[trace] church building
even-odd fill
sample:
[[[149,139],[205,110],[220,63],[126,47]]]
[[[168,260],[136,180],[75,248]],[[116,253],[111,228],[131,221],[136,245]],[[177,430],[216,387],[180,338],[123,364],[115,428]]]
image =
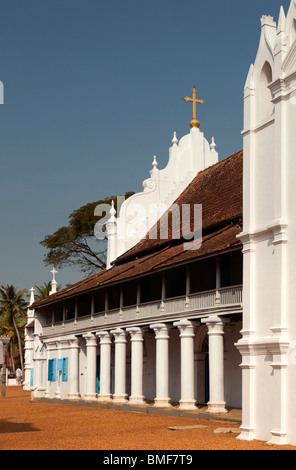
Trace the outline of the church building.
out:
[[[296,323],[292,298],[296,290],[296,133],[296,0],[292,0],[286,15],[282,6],[277,23],[271,16],[262,16],[260,43],[254,63],[250,68],[244,90],[243,150],[219,161],[214,138],[210,144],[205,138],[196,116],[196,107],[204,103],[195,89],[184,99],[192,104],[193,112],[189,133],[178,140],[174,132],[166,168],[160,170],[155,156],[149,176],[143,183],[143,191],[133,195],[118,206],[118,214],[111,205],[106,226],[108,245],[107,268],[57,292],[54,269],[51,295],[35,302],[32,290],[26,333],[24,390],[30,390],[34,400],[54,399],[149,406],[168,409],[175,407],[193,412],[204,406],[209,413],[223,415],[233,408],[242,408],[241,440],[259,439],[277,444],[296,444],[296,411],[293,403],[296,386]],[[102,228],[98,225],[94,231],[98,238]]]

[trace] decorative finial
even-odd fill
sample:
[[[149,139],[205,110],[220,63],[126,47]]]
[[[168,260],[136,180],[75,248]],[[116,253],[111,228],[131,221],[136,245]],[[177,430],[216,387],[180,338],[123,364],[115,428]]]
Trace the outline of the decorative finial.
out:
[[[158,163],[156,157],[155,155],[152,163],[153,169],[157,169],[158,165]]]
[[[110,217],[109,221],[114,222],[115,220],[116,211],[114,205],[114,200],[112,200],[111,204],[111,208],[109,212],[110,213]]]
[[[190,123],[191,128],[199,128],[200,124],[198,120],[196,118],[196,103],[203,104],[205,103],[203,99],[198,100],[197,98],[196,100],[196,96],[197,90],[196,92],[195,86],[192,91],[192,98],[190,98],[186,96],[184,99],[186,102],[192,102],[193,104],[193,118]]]
[[[31,294],[30,297],[30,301],[29,306],[33,304],[35,300],[34,295],[34,290],[33,286],[30,290]]]
[[[173,145],[177,145],[178,144],[178,140],[176,136],[176,132],[175,131],[173,137],[172,141]]]
[[[212,137],[212,142],[210,146],[212,152],[215,151],[216,147],[215,140],[214,142],[214,137]]]
[[[52,294],[57,292],[57,283],[55,277],[55,275],[57,272],[55,269],[54,265],[53,268],[51,272],[53,274],[53,278],[51,282],[51,286],[52,288],[49,294],[51,295]]]

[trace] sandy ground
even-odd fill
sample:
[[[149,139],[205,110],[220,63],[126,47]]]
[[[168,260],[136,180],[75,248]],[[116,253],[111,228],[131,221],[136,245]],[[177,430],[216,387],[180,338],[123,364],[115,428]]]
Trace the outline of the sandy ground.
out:
[[[236,440],[237,434],[230,433],[224,434],[217,434],[213,431],[218,428],[239,428],[239,424],[222,421],[215,421],[153,415],[143,413],[101,409],[34,402],[30,402],[30,393],[23,391],[21,387],[7,387],[6,397],[0,400],[0,450],[126,450],[146,450],[150,451],[181,450],[187,451],[196,450],[296,450],[294,446],[268,446],[265,442],[257,441],[248,442]],[[175,426],[191,426],[186,430],[169,430]],[[193,428],[193,426],[202,425],[207,427],[201,428]]]

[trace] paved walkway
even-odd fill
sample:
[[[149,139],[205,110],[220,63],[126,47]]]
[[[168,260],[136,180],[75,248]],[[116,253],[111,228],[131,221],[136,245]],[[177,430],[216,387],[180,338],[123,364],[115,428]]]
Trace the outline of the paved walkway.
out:
[[[232,422],[241,424],[242,414],[242,410],[233,408],[228,410],[228,413],[214,414],[207,413],[207,406],[203,405],[198,405],[196,410],[188,411],[180,410],[178,404],[174,404],[169,408],[162,408],[154,407],[152,403],[146,403],[143,405],[132,405],[128,403],[123,404],[107,403],[97,402],[99,401],[89,402],[81,400],[77,401],[49,399],[42,398],[34,401],[40,401],[46,403],[51,403],[75,406],[80,406],[124,411],[129,412],[138,412],[157,415],[172,416],[186,418],[209,420],[218,420]]]

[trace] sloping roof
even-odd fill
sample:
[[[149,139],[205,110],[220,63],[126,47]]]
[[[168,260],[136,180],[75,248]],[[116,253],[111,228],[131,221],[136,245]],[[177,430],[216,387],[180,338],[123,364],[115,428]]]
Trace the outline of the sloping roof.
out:
[[[203,233],[209,232],[215,227],[226,224],[230,221],[236,218],[242,217],[242,194],[243,152],[242,150],[198,173],[191,183],[183,192],[175,202],[174,206],[201,204],[202,206],[202,227]],[[116,260],[116,264],[123,262],[128,258],[137,257],[147,250],[158,249],[172,240],[174,236],[171,229],[171,225],[168,225],[168,241],[161,240],[160,237],[154,238],[153,232],[156,230],[156,226],[151,229],[144,239]],[[157,222],[157,230],[159,236],[161,226],[167,223],[166,214]],[[190,230],[194,231],[193,216],[193,211],[190,212],[191,218]],[[182,232],[182,223],[180,223],[180,232]]]
[[[176,240],[169,224],[168,240],[150,239],[149,234],[134,247],[116,260],[114,266],[108,270],[104,269],[46,298],[34,303],[30,308],[37,308],[78,295],[89,292],[97,288],[132,279],[138,278],[139,276],[165,269],[176,265],[190,262],[210,254],[214,254],[232,248],[239,247],[241,243],[237,236],[241,230],[240,226],[235,222],[242,218],[242,163],[243,155],[240,151],[199,173],[175,202],[176,206],[184,204],[202,204],[202,222],[203,234],[201,246],[198,240],[186,242],[182,239]],[[157,224],[158,230],[161,223],[167,223],[164,215]]]

